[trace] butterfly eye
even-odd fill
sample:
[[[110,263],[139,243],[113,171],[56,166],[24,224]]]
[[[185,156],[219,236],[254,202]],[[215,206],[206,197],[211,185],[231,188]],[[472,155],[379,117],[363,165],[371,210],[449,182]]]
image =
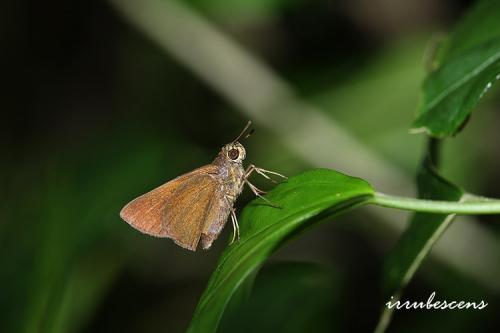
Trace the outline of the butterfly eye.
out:
[[[228,154],[228,157],[232,160],[234,160],[238,159],[239,155],[239,150],[235,148],[233,148],[229,150],[227,156]]]

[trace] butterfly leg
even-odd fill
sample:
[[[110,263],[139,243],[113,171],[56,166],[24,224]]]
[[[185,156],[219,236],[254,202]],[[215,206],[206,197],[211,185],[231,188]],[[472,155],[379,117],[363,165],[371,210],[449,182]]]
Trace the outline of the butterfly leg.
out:
[[[269,180],[274,183],[279,183],[267,175],[270,174],[275,175],[282,178],[286,180],[289,178],[279,173],[261,168],[255,166],[255,165],[252,164],[247,167],[245,174],[245,177],[248,178],[254,171]]]
[[[233,229],[233,234],[232,239],[229,245],[234,244],[235,240],[239,241],[240,237],[239,230],[239,226],[236,214],[236,209],[233,207],[234,197],[227,195],[225,197],[228,207],[230,211],[230,216]]]
[[[240,238],[239,228],[239,225],[237,219],[235,211],[235,208],[232,208],[230,213],[233,229],[233,235],[230,245],[234,243],[236,239],[238,242]]]
[[[267,174],[267,173],[276,175],[281,177],[285,179],[287,179],[287,177],[276,172],[270,171],[260,168],[256,167],[256,166],[252,164],[250,165],[249,165],[245,171],[244,181],[255,195],[261,198],[265,201],[271,206],[277,208],[281,208],[281,207],[272,203],[271,201],[261,195],[267,193],[264,191],[259,189],[248,180],[249,176],[254,172],[256,172],[272,182],[277,183],[276,181],[270,178]]]
[[[269,200],[263,196],[261,195],[265,193],[265,192],[259,189],[254,185],[248,181],[249,180],[245,178],[245,182],[249,187],[253,193],[257,196],[261,198],[271,206],[275,208],[283,208],[273,203]]]

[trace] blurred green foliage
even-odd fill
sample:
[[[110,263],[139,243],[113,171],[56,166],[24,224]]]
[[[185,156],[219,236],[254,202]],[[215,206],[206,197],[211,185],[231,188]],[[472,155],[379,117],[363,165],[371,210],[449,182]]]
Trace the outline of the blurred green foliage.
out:
[[[340,292],[336,287],[339,282],[339,274],[333,270],[314,263],[293,262],[275,262],[263,268],[259,273],[252,290],[251,296],[240,306],[233,310],[229,309],[220,326],[219,332],[232,332],[236,329],[240,332],[274,332],[278,331],[289,332],[303,332],[307,331],[322,332],[332,332],[340,320],[340,312],[334,313],[338,309]]]
[[[383,275],[383,289],[384,299],[390,300],[392,295],[396,299],[401,299],[403,291],[430,252],[433,246],[445,232],[454,219],[455,215],[437,214],[415,213],[407,228],[401,236],[398,242],[387,256],[384,266]],[[452,201],[460,201],[464,194],[462,190],[439,175],[432,161],[432,153],[437,154],[437,143],[433,142],[434,147],[429,147],[429,154],[424,158],[417,176],[418,196],[425,199]],[[389,324],[393,310],[384,307],[378,328],[378,332],[383,332]]]
[[[0,34],[6,46],[1,56],[6,87],[2,96],[0,187],[0,263],[0,328],[2,332],[185,332],[203,289],[226,244],[227,229],[210,252],[187,253],[170,242],[141,235],[120,220],[117,213],[126,201],[180,174],[211,161],[222,144],[232,139],[247,119],[217,93],[124,21],[105,2],[53,2],[21,1],[1,4],[5,17]],[[395,24],[390,15],[405,17],[405,6],[386,7],[380,2],[343,2],[283,0],[231,2],[190,0],[197,10],[270,64],[312,103],[322,107],[326,115],[353,133],[358,140],[411,175],[422,155],[422,138],[406,133],[418,101],[418,87],[423,77],[422,55],[432,30],[451,27],[468,6],[469,2],[410,2],[407,8],[418,7],[406,24]],[[232,310],[222,320],[222,332],[252,322],[264,330],[269,312],[278,310],[275,319],[283,321],[290,312],[297,321],[289,331],[305,327],[327,332],[332,327],[346,332],[373,330],[382,301],[379,288],[380,262],[395,236],[378,239],[362,225],[377,220],[365,210],[339,218],[338,223],[319,227],[278,251],[272,259],[278,263],[258,275],[247,305]],[[467,332],[497,328],[498,294],[473,281],[470,276],[431,259],[406,290],[408,299],[425,299],[433,289],[444,298],[486,299],[491,305],[484,311],[474,313],[426,312],[396,313],[392,331],[444,331]],[[500,166],[498,146],[498,97],[491,93],[459,137],[445,142],[442,173],[449,179],[477,193],[500,198],[499,180],[492,177]],[[291,176],[311,166],[309,162],[294,155],[281,138],[257,125],[257,131],[246,145],[250,162]],[[498,224],[489,223],[495,218],[482,218],[482,225],[498,239]],[[282,264],[292,257],[316,264]],[[239,209],[253,197],[246,192],[238,202]],[[266,298],[274,289],[284,298]],[[349,158],[349,150],[336,158]]]

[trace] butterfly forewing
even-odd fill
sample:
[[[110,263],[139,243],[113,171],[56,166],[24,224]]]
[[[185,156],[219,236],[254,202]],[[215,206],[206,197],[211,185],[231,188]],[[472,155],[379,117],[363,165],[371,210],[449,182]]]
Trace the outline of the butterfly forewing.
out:
[[[164,211],[164,222],[167,236],[171,238],[179,245],[183,247],[194,251],[207,224],[212,224],[214,219],[218,218],[220,209],[219,204],[221,200],[222,191],[220,191],[220,183],[213,177],[207,174],[201,174],[189,178],[170,196],[166,203]]]
[[[164,222],[164,210],[167,202],[182,185],[190,181],[191,178],[201,175],[206,175],[217,172],[217,168],[213,165],[207,165],[191,172],[176,178],[145,194],[131,201],[121,210],[120,215],[123,219],[133,227],[142,232],[157,237],[172,237],[167,232]]]

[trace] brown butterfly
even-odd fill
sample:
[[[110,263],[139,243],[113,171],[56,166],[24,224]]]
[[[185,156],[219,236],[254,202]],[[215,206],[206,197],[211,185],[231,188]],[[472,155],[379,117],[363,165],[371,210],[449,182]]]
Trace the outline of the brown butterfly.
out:
[[[232,142],[224,146],[212,163],[180,176],[141,196],[128,203],[120,212],[121,218],[139,231],[153,236],[170,238],[177,244],[187,249],[195,251],[200,240],[203,249],[209,249],[222,230],[230,215],[233,227],[233,241],[239,238],[239,228],[234,207],[234,203],[242,191],[244,184],[248,185],[254,194],[260,197],[264,193],[248,181],[248,177],[255,172],[274,182],[267,174],[272,174],[286,179],[286,177],[278,173],[266,170],[249,165],[245,170],[242,163],[246,156],[245,148],[238,141],[247,131],[251,124],[250,120],[238,137]],[[267,199],[262,198],[273,206]]]

